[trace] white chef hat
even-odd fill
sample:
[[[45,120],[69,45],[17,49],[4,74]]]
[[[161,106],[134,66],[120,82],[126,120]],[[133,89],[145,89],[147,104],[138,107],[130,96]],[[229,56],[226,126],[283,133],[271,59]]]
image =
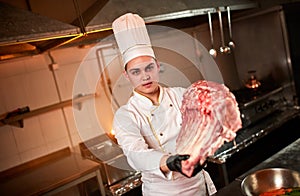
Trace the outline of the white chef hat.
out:
[[[112,28],[118,45],[123,58],[124,67],[129,61],[139,56],[150,56],[155,58],[154,52],[152,48],[150,40],[145,24],[144,20],[137,14],[128,13],[121,16],[115,20],[112,24]]]

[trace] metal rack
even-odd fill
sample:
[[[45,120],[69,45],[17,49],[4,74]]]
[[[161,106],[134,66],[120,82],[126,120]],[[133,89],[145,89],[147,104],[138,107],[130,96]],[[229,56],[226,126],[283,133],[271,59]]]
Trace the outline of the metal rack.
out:
[[[97,94],[96,93],[92,93],[90,94],[80,94],[76,97],[75,98],[64,101],[50,105],[40,108],[24,113],[20,114],[17,114],[7,118],[2,118],[0,121],[0,126],[9,125],[17,126],[18,127],[23,128],[23,119],[24,119],[38,115],[44,113],[54,110],[62,108],[67,106],[71,106],[73,103],[76,107],[76,108],[80,110],[82,107],[82,102],[87,99],[92,98],[97,96]]]

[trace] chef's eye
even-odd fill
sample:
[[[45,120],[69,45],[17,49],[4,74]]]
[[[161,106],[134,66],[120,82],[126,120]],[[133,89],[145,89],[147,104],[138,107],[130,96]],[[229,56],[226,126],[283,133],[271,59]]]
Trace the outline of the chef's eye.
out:
[[[145,68],[146,73],[147,72],[148,72],[153,70],[155,65],[153,64],[151,64],[149,65]]]
[[[140,72],[140,70],[133,70],[129,72],[133,75],[138,75]]]

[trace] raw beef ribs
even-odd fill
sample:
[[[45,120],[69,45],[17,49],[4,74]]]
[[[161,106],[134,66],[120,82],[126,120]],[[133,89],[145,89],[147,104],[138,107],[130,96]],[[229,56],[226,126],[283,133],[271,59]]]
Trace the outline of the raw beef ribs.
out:
[[[213,155],[217,149],[221,147],[225,141],[229,142],[235,138],[237,132],[242,126],[238,105],[234,96],[225,85],[213,82],[212,81],[200,80],[191,85],[184,94],[181,108],[182,118],[182,127],[177,140],[176,147],[178,154],[190,154],[189,165],[193,165],[199,161],[201,165],[205,161],[207,157]]]

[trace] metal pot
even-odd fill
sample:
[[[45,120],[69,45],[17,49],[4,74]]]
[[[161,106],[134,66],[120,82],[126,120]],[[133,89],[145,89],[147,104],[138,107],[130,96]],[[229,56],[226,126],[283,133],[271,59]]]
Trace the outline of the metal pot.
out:
[[[267,169],[259,170],[251,174],[244,178],[241,184],[241,188],[244,195],[251,196],[257,196],[262,193],[282,188],[287,188],[300,187],[300,174],[299,172],[288,169],[280,168],[269,168],[271,169]]]

